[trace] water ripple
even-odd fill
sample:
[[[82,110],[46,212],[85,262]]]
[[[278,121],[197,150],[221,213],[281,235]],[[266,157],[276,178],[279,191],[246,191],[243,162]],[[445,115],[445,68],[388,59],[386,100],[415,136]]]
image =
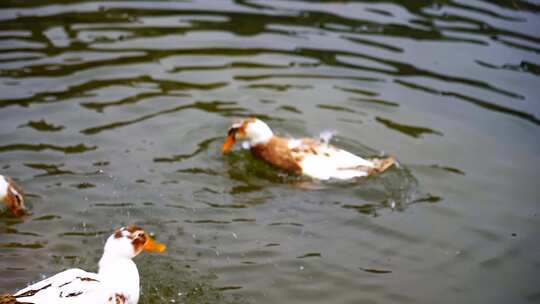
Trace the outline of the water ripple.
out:
[[[211,112],[219,112],[217,111],[234,113],[240,108],[225,108],[227,107],[220,108],[224,106],[236,104],[233,102],[221,102],[215,101],[213,102],[200,102],[192,104],[184,105],[142,116],[134,119],[123,121],[111,123],[105,125],[93,127],[81,130],[80,132],[86,135],[91,135],[99,133],[104,131],[109,130],[115,129],[127,126],[137,123],[163,115],[194,108],[204,111]]]

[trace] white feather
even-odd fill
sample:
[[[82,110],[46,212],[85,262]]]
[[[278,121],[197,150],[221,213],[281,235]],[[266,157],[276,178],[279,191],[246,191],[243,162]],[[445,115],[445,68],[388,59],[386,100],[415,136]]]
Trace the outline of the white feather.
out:
[[[298,139],[289,139],[287,142],[288,148],[291,149],[300,148],[302,145],[302,141]]]
[[[7,194],[8,190],[8,182],[4,176],[0,175],[0,200],[3,200]]]
[[[251,144],[247,141],[243,141],[241,144],[242,149],[249,150],[251,148]]]
[[[29,286],[17,292],[14,296],[21,302],[38,303],[56,303],[61,304],[66,303],[75,304],[106,303],[108,295],[108,293],[103,287],[97,274],[84,271],[80,269],[69,269],[53,276]],[[28,297],[24,297],[24,293],[36,291],[34,295]]]
[[[122,304],[137,304],[139,296],[139,275],[136,265],[131,259],[137,255],[131,242],[126,235],[127,231],[122,231],[122,237],[117,237],[113,234],[108,239],[105,246],[104,253],[100,261],[98,273],[93,273],[78,269],[69,269],[27,287],[14,294],[19,302],[38,304],[116,304],[117,295],[126,300]]]
[[[318,179],[326,180],[331,178],[340,179],[348,179],[367,176],[367,168],[373,168],[374,164],[371,162],[344,150],[331,146],[332,145],[321,144],[312,148],[316,151],[316,154],[302,151],[293,154],[301,155],[302,159],[300,165],[303,174]]]
[[[337,132],[335,131],[325,130],[319,134],[319,137],[323,143],[328,144],[329,144],[330,140],[332,139]]]
[[[269,126],[265,123],[260,120],[256,119],[248,124],[245,130],[246,136],[249,140],[251,146],[253,146],[266,143],[273,137],[273,133]]]

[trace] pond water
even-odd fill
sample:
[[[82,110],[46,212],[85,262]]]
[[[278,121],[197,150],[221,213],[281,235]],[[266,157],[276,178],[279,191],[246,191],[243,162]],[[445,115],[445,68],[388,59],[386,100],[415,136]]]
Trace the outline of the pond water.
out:
[[[17,219],[4,212],[0,217],[0,293],[11,292],[70,266],[95,271],[106,238],[113,229],[129,223],[139,224],[169,246],[163,255],[147,254],[135,258],[141,274],[142,303],[529,303],[540,301],[540,214],[540,105],[540,2],[531,0],[433,1],[132,1],[3,1],[0,5],[0,163],[2,173],[13,177],[25,188],[30,214]],[[336,132],[332,143],[364,156],[390,154],[398,157],[400,166],[374,178],[352,182],[317,183],[285,174],[260,162],[237,145],[233,153],[222,156],[219,148],[233,119],[253,115],[266,121],[279,135],[315,136],[325,131]]]

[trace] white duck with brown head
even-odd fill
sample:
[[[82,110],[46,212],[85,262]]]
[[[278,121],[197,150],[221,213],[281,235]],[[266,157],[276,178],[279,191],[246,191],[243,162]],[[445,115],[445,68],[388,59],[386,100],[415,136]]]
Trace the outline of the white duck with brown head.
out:
[[[133,225],[117,229],[107,240],[104,248],[104,252],[99,262],[99,273],[93,273],[78,269],[69,269],[22,289],[9,297],[16,300],[16,303],[51,304],[137,304],[139,297],[140,286],[138,269],[132,259],[142,251],[163,252],[166,248],[164,244],[155,242],[152,238],[139,227]]]
[[[256,118],[247,118],[231,126],[222,148],[222,153],[226,153],[234,144],[237,139],[244,139],[249,142],[251,151],[254,156],[265,161],[274,166],[287,171],[305,175],[319,180],[336,179],[348,179],[367,176],[384,171],[395,163],[395,158],[391,157],[380,159],[366,159],[331,145],[326,142],[316,139],[304,138],[298,139],[284,138],[275,135],[267,124]]]
[[[0,199],[11,211],[15,216],[22,216],[26,210],[24,202],[24,195],[22,190],[11,178],[0,175]]]

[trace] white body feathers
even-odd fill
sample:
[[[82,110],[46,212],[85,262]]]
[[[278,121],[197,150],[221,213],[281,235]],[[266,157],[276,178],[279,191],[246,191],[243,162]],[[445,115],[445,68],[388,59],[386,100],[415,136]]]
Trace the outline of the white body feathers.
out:
[[[137,304],[139,297],[139,275],[136,264],[131,260],[143,250],[148,251],[162,252],[166,247],[162,244],[157,244],[138,227],[129,225],[118,230],[107,239],[103,255],[100,260],[98,273],[93,273],[78,269],[68,269],[53,276],[24,288],[13,295],[20,303],[46,304]]]
[[[130,259],[115,259],[104,262],[102,257],[99,274],[89,272],[79,269],[69,269],[27,287],[14,294],[18,301],[26,303],[43,304],[137,304],[139,296],[139,276],[137,268],[134,262]],[[24,296],[25,292],[32,296]]]
[[[369,169],[373,168],[374,164],[370,161],[362,158],[344,150],[332,146],[330,145],[322,144],[313,148],[318,153],[303,153],[303,159],[299,163],[303,174],[313,178],[322,180],[335,179],[339,179],[344,180],[359,177],[366,177],[369,173]]]

